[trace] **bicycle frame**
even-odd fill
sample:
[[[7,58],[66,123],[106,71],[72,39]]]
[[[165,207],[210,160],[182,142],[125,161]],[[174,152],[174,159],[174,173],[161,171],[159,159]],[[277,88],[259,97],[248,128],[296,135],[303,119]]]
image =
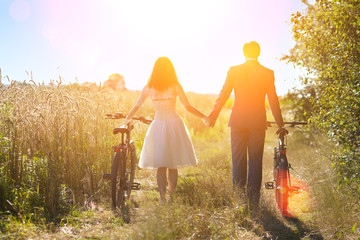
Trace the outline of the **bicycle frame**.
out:
[[[292,169],[293,170],[290,163],[289,164],[287,159],[286,152],[286,147],[285,138],[286,134],[282,132],[283,133],[280,133],[278,138],[279,146],[274,148],[274,174],[276,173],[279,174],[279,171],[283,170],[287,172],[287,177],[289,186],[291,189],[291,184],[290,171],[288,170]],[[276,179],[275,175],[274,175],[274,179]]]

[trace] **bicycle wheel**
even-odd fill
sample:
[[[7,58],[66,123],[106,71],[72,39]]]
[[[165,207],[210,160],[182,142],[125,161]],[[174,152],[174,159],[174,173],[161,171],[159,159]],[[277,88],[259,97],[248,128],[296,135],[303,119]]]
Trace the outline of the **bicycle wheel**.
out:
[[[118,177],[118,173],[119,169],[120,159],[121,157],[119,152],[115,153],[112,164],[111,173],[111,191],[112,203],[112,207],[115,209],[117,206],[117,195]]]
[[[112,207],[115,209],[124,203],[125,195],[125,186],[124,188],[125,180],[125,170],[123,165],[125,161],[121,153],[117,151],[114,157],[111,172],[111,179],[112,199]]]
[[[290,217],[290,214],[288,210],[288,199],[289,195],[288,176],[288,172],[287,168],[288,168],[286,159],[281,159],[280,162],[279,169],[278,167],[275,182],[276,187],[275,189],[276,199],[277,205],[282,215]]]
[[[136,160],[137,162],[136,155],[136,151],[135,146],[132,142],[131,144],[129,153],[130,165],[130,172],[129,185],[127,187],[127,198],[129,198],[131,194],[132,188],[134,181],[135,176]]]

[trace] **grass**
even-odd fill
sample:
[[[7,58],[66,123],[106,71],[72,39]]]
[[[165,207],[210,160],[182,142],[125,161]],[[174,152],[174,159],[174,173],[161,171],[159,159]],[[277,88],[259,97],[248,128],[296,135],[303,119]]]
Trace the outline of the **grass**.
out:
[[[259,212],[249,212],[244,195],[232,192],[231,177],[230,131],[227,125],[231,102],[223,109],[215,128],[205,128],[201,121],[185,111],[181,105],[177,106],[178,112],[188,126],[199,162],[198,166],[181,169],[177,190],[170,203],[159,205],[155,171],[137,169],[136,181],[142,184],[141,191],[134,191],[124,211],[111,211],[109,185],[101,180],[102,173],[109,171],[112,154],[111,147],[116,141],[110,131],[121,122],[103,119],[104,114],[108,112],[128,111],[136,101],[139,92],[130,91],[119,93],[70,85],[39,86],[14,83],[5,89],[1,89],[0,156],[0,180],[1,233],[0,238],[7,239],[39,238],[44,239],[248,239],[359,239],[359,206],[354,197],[343,189],[338,188],[337,179],[328,158],[332,153],[333,146],[319,133],[311,133],[298,129],[290,129],[291,134],[288,138],[288,156],[294,170],[291,175],[308,183],[312,190],[312,207],[299,207],[297,219],[282,218],[275,206],[273,190],[262,190],[261,208]],[[266,138],[263,165],[263,182],[272,180],[273,148],[277,144],[274,129],[268,129]],[[210,113],[215,97],[188,92],[189,101],[206,114]],[[139,155],[147,125],[137,124],[133,137]],[[148,117],[154,117],[151,101],[147,101],[138,114]],[[300,196],[296,202],[306,202],[306,197]],[[14,206],[12,210],[5,203],[8,199]]]

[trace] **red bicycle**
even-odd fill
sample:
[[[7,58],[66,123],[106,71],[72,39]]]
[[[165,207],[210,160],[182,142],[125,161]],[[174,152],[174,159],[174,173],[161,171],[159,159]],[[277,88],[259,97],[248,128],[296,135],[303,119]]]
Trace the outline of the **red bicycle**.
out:
[[[275,189],[275,193],[277,205],[282,215],[288,217],[294,217],[292,213],[289,208],[289,197],[299,191],[299,187],[292,185],[291,180],[290,173],[290,169],[294,170],[293,169],[288,161],[286,154],[286,136],[288,132],[285,128],[281,128],[277,130],[279,146],[274,148],[274,165],[273,172],[274,180],[269,182],[265,182],[265,189]],[[287,125],[291,127],[294,127],[298,125],[307,125],[307,122],[284,122],[285,126]],[[268,126],[271,127],[276,122],[268,122]]]

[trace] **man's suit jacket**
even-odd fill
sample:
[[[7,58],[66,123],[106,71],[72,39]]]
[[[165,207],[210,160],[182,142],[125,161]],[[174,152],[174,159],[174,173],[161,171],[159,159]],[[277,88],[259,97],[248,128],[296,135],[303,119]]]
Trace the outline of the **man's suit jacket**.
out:
[[[231,67],[229,71],[224,85],[215,103],[212,111],[210,115],[210,119],[215,121],[220,113],[221,109],[234,89],[235,99],[228,125],[231,127],[242,128],[247,128],[266,129],[267,127],[266,121],[265,98],[267,94],[272,113],[278,126],[283,126],[283,121],[274,83],[274,72],[271,70],[259,64],[258,60],[249,60],[242,64]]]

